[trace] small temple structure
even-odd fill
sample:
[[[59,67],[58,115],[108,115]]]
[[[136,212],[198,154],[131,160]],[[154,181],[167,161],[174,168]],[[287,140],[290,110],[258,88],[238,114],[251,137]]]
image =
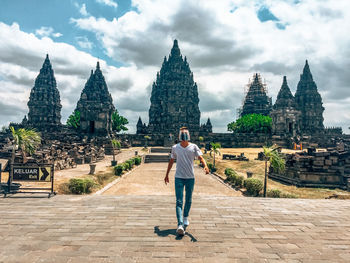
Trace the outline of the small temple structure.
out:
[[[242,109],[239,116],[243,116],[249,114],[256,114],[269,115],[272,108],[272,100],[269,96],[268,98],[266,88],[265,86],[262,82],[260,74],[256,73],[253,80],[248,86],[249,86],[247,94],[244,101]]]
[[[300,80],[297,86],[295,97],[297,108],[302,112],[301,121],[301,129],[304,134],[310,134],[321,133],[324,131],[323,118],[324,107],[322,105],[322,99],[317,89],[316,83],[314,82],[309,66],[307,59],[303,71],[303,72],[300,76]]]
[[[173,134],[177,134],[180,127],[184,126],[188,127],[191,133],[199,133],[201,129],[200,122],[200,116],[198,90],[197,84],[194,81],[193,76],[186,58],[182,57],[177,40],[174,41],[168,60],[165,56],[161,69],[157,74],[156,81],[152,84],[151,105],[149,111],[149,126],[144,125],[140,117],[137,126],[137,134],[147,133],[152,134],[161,134],[166,135]],[[210,119],[205,126],[207,130],[212,130]]]
[[[28,126],[33,127],[40,131],[53,131],[57,129],[57,127],[61,126],[61,110],[62,106],[60,100],[60,95],[57,86],[56,81],[50,60],[47,54],[41,70],[35,81],[35,85],[31,90],[29,100],[27,104],[29,109],[28,120],[25,116],[21,124]]]
[[[286,76],[284,76],[282,85],[277,97],[277,99],[270,114],[272,121],[272,134],[275,135],[286,136],[293,137],[300,133],[301,111],[297,109],[297,107],[294,96],[292,94],[288,85]]]
[[[112,97],[108,90],[108,88],[101,70],[99,62],[97,62],[95,72],[91,71],[91,74],[83,89],[79,100],[77,103],[76,110],[80,112],[80,128],[81,132],[91,135],[100,135],[102,136],[110,134],[112,132],[112,128],[111,121],[112,115],[115,110],[113,103]]]

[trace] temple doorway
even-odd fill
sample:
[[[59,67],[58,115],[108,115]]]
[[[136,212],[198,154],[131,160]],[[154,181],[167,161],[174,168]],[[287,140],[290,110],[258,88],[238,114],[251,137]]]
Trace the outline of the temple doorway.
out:
[[[94,121],[90,121],[90,128],[89,132],[92,133],[94,133],[95,129],[95,122]]]

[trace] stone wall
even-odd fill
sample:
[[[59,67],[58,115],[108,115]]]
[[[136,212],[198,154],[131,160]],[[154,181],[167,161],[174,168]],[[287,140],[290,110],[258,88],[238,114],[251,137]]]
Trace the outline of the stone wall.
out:
[[[293,185],[305,187],[325,187],[346,189],[350,190],[350,151],[339,151],[334,148],[327,149],[327,151],[322,151],[316,152],[315,148],[309,148],[307,152],[300,152],[293,154],[288,154],[285,156],[286,160],[286,170],[282,173],[275,172],[270,166],[270,173],[269,177]]]
[[[223,133],[213,133],[205,134],[195,133],[191,133],[191,142],[198,144],[207,144],[211,142],[217,142],[221,143],[222,147],[228,148],[251,147],[261,147],[267,144],[271,144],[272,143],[270,135],[260,134],[245,134]],[[121,134],[116,137],[123,141],[127,140],[131,146],[145,146],[146,140],[149,147],[150,146],[162,146],[167,145],[169,146],[176,143],[177,136],[174,136],[172,141],[169,144],[169,137],[159,134],[148,135],[152,138],[148,142],[144,137],[146,135],[126,134]],[[203,136],[204,140],[203,142],[199,142],[199,136]]]

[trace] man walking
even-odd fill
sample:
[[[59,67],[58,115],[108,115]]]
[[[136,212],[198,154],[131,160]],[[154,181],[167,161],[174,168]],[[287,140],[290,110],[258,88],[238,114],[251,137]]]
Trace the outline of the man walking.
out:
[[[179,138],[180,142],[172,147],[171,158],[169,162],[168,167],[165,178],[164,177],[165,184],[169,183],[169,173],[173,165],[175,158],[176,160],[175,187],[176,199],[176,214],[178,223],[177,234],[180,235],[184,235],[185,233],[184,227],[188,226],[189,222],[188,217],[191,206],[192,200],[192,194],[194,187],[195,180],[194,175],[194,167],[193,165],[195,157],[199,159],[203,165],[206,174],[208,174],[209,170],[200,150],[198,146],[189,142],[190,140],[190,135],[188,129],[185,127],[181,127],[179,134]],[[183,205],[183,193],[184,187],[186,192],[185,197],[185,204],[183,213],[182,215]]]

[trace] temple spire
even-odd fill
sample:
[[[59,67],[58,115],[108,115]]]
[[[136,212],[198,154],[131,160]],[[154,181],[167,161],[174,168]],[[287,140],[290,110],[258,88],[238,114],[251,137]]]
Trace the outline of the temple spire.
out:
[[[29,108],[28,118],[28,122],[36,128],[43,130],[59,126],[61,123],[61,108],[60,97],[51,63],[50,62],[48,54],[47,54],[39,74],[35,80],[35,84],[31,91],[29,100],[27,104]]]
[[[278,94],[277,99],[274,106],[274,109],[281,108],[296,107],[294,96],[292,94],[288,85],[286,76],[283,77],[283,82],[280,90]]]
[[[181,55],[181,54],[178,44],[178,42],[175,38],[173,46],[171,50],[171,55],[169,56],[174,57],[180,57]]]
[[[308,61],[307,59],[304,67],[303,72],[303,73],[301,77],[306,80],[313,80],[313,79],[310,69],[308,62]]]

